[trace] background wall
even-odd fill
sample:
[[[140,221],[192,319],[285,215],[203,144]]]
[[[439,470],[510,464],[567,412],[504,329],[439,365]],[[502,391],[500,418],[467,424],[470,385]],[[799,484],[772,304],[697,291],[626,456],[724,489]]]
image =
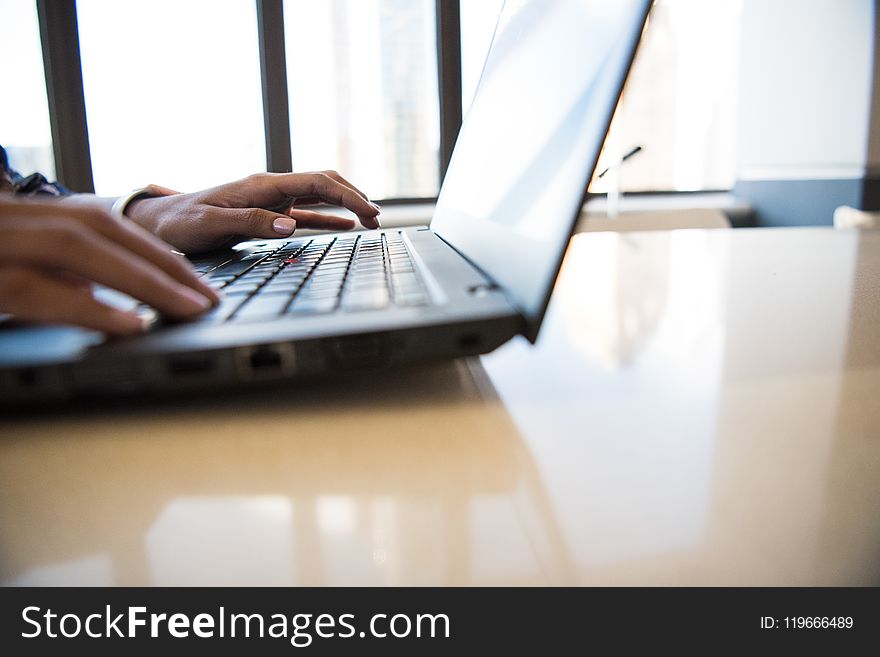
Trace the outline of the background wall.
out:
[[[743,0],[738,132],[737,175],[736,194],[748,198],[755,207],[760,225],[831,225],[833,209],[843,204],[866,208],[866,190],[871,186],[872,170],[880,165],[875,74],[876,9],[873,0]]]

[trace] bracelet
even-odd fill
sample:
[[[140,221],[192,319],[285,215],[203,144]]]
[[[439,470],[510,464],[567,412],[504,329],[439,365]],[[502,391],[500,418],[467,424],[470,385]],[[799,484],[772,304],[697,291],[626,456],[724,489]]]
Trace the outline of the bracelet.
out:
[[[111,212],[120,216],[124,216],[127,208],[134,201],[141,198],[150,197],[158,197],[178,194],[178,192],[157,185],[151,184],[144,187],[140,188],[133,191],[129,194],[118,198],[113,204],[111,208]]]

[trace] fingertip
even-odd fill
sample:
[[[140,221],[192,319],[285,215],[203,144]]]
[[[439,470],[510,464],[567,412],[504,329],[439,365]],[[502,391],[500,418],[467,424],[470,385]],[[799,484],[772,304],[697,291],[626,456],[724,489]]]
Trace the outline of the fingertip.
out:
[[[214,305],[211,299],[191,288],[183,286],[177,286],[178,299],[177,308],[182,315],[186,316],[197,315],[206,311]]]
[[[273,230],[279,235],[286,237],[292,235],[296,227],[296,222],[293,218],[286,216],[280,216],[273,221]]]
[[[203,282],[201,282],[200,288],[208,299],[212,302],[212,306],[219,304],[222,299],[222,291],[219,290]]]
[[[125,311],[113,309],[108,313],[108,326],[106,331],[114,335],[136,335],[144,333],[150,326],[150,322],[148,317]]]

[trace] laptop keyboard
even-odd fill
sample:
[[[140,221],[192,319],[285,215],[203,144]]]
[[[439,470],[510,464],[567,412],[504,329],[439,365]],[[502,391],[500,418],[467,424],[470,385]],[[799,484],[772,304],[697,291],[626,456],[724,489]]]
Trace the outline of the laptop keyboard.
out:
[[[275,248],[250,252],[243,258],[200,273],[223,292],[223,298],[218,306],[196,320],[204,323],[262,321],[279,317],[350,311],[377,310],[393,305],[407,307],[429,305],[430,299],[400,233],[377,233],[369,233],[328,238],[320,237],[306,241],[287,242]]]

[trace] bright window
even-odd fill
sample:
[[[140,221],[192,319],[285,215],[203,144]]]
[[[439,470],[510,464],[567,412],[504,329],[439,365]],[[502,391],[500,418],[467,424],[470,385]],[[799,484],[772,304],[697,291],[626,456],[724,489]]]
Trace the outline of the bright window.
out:
[[[51,179],[54,178],[54,160],[39,32],[35,2],[31,0],[3,0],[0,4],[0,61],[4,62],[3,71],[3,99],[0,103],[0,144],[6,148],[13,167],[25,176],[38,170]]]
[[[251,0],[125,0],[78,0],[77,5],[86,107],[96,192],[103,195],[118,195],[151,182],[190,192],[266,169],[255,3]]]
[[[436,67],[435,15],[434,0],[285,0],[284,9],[293,169],[298,170],[336,169],[373,198],[436,196],[438,184],[439,112]]]
[[[462,76],[462,110],[465,115],[470,106],[494,32],[503,5],[505,0],[481,0],[477,1],[465,1],[460,3]]]
[[[736,169],[735,140],[736,83],[738,69],[741,0],[658,0],[653,9],[645,35],[609,133],[597,172],[619,162],[626,153],[639,145],[643,149],[620,167],[592,183],[591,192],[606,192],[614,184],[624,191],[682,191],[731,188],[735,180]],[[501,6],[502,0],[462,1],[462,96],[464,109],[470,104]]]

